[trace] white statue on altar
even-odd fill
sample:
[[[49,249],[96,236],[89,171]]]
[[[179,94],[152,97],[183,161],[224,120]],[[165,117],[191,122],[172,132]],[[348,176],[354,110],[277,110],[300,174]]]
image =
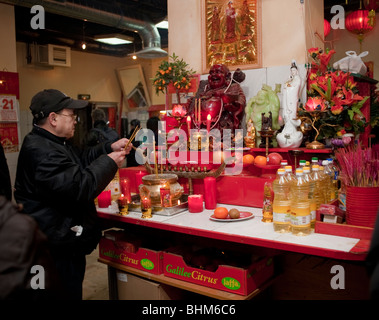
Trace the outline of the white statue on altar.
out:
[[[291,74],[288,80],[284,83],[283,90],[282,109],[283,111],[282,115],[284,123],[285,124],[283,130],[276,137],[278,143],[281,148],[296,148],[300,146],[302,142],[303,136],[302,132],[298,130],[301,123],[301,120],[297,118],[298,105],[299,101],[300,88],[302,83],[297,66],[294,60],[291,65]]]

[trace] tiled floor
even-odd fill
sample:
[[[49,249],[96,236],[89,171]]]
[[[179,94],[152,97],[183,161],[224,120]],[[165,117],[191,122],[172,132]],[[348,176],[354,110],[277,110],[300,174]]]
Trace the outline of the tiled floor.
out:
[[[91,254],[87,256],[87,260],[86,271],[84,280],[83,285],[83,300],[109,300],[108,287],[108,275],[107,266],[97,261],[99,253],[98,248],[91,253]]]

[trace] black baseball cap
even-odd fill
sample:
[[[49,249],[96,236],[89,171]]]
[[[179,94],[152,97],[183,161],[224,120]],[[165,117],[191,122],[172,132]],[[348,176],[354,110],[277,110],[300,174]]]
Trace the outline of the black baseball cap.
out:
[[[34,96],[31,101],[30,109],[32,113],[35,120],[40,120],[48,116],[52,112],[57,112],[63,109],[80,109],[85,107],[88,105],[88,101],[82,100],[74,100],[58,90],[54,89],[46,89],[41,91]]]

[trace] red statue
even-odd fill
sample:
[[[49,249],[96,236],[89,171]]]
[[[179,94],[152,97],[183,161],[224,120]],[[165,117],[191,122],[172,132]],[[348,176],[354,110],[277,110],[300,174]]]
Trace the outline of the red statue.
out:
[[[206,128],[207,115],[211,115],[211,129],[216,128],[222,131],[222,129],[240,129],[246,103],[246,98],[240,84],[245,79],[245,75],[239,68],[235,71],[232,79],[230,70],[224,64],[217,64],[212,66],[209,72],[208,80],[201,81],[196,96],[189,101],[187,109],[192,118],[193,122],[197,128]],[[198,106],[200,106],[200,113],[198,107]],[[200,104],[198,102],[200,98]]]

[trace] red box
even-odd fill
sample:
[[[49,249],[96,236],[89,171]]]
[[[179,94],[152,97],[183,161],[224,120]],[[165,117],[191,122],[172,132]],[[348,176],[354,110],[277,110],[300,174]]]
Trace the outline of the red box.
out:
[[[123,240],[118,240],[114,241],[104,237],[100,239],[99,248],[99,255],[102,259],[114,262],[131,267],[154,274],[158,275],[163,273],[163,265],[162,261],[163,257],[163,251],[159,251],[140,247],[134,252],[130,252],[130,246],[130,242]]]
[[[230,292],[241,295],[247,295],[255,290],[270,278],[272,277],[274,270],[272,257],[265,257],[251,264],[247,269],[225,265],[220,265],[215,272],[208,271],[201,269],[188,266],[184,261],[182,256],[171,252],[164,252],[163,257],[164,275],[166,276],[220,290]]]

